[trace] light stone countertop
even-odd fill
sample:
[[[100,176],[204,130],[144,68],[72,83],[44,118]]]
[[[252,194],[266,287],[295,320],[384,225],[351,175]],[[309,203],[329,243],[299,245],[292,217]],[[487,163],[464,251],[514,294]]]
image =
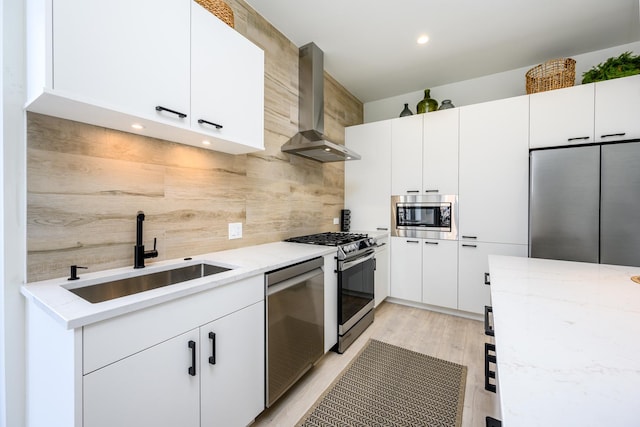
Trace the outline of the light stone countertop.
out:
[[[640,267],[630,267],[490,255],[491,292],[496,346],[498,391],[500,395],[503,426],[640,426],[640,285],[630,280],[631,276],[640,275]]]
[[[29,300],[40,307],[68,329],[76,328],[189,295],[229,284],[292,264],[336,252],[335,247],[283,242],[275,242],[266,244],[194,256],[189,260],[178,259],[155,262],[147,259],[145,269],[135,269],[131,266],[109,270],[88,273],[78,270],[80,279],[75,281],[68,281],[66,277],[31,283],[21,286],[21,293]],[[225,272],[98,303],[93,304],[65,289],[71,287],[79,287],[161,271],[180,266],[196,264],[202,262],[210,263],[233,269]]]

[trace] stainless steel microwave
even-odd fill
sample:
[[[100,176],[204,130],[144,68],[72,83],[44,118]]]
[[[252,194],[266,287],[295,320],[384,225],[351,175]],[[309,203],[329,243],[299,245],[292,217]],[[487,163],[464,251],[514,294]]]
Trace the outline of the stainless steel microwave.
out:
[[[453,195],[405,195],[391,197],[391,211],[392,223],[391,236],[456,240],[458,235],[457,226],[457,196]]]

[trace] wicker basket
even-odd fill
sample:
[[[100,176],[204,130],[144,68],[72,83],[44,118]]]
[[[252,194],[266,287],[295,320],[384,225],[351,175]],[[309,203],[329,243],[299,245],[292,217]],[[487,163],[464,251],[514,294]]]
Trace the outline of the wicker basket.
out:
[[[526,92],[529,94],[573,86],[575,82],[575,60],[568,58],[560,58],[547,61],[529,70],[526,74]]]
[[[199,4],[234,29],[234,15],[232,10],[224,1],[220,0],[194,0]]]

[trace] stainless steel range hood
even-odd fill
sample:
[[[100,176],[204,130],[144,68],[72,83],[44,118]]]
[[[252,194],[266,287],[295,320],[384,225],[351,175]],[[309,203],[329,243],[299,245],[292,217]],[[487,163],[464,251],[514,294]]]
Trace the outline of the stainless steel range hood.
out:
[[[303,156],[321,162],[331,162],[361,159],[360,155],[339,144],[327,140],[323,134],[324,130],[324,81],[323,52],[313,42],[301,47],[299,51],[299,132],[280,148],[282,152]]]

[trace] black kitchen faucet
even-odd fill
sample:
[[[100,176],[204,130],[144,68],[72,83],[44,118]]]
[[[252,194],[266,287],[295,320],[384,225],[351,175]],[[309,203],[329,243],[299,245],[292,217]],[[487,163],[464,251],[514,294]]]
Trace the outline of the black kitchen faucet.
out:
[[[158,256],[158,252],[156,248],[157,239],[154,237],[154,246],[153,250],[145,251],[143,241],[143,222],[145,218],[145,215],[143,211],[138,211],[137,215],[136,232],[136,244],[134,248],[134,268],[136,269],[145,267],[144,260],[148,258],[154,258]]]

